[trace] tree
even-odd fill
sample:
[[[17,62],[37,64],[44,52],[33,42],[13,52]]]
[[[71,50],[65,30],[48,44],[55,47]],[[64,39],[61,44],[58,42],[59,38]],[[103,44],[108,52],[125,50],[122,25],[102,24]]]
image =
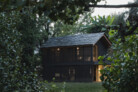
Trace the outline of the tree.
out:
[[[17,29],[21,34],[20,39],[21,37],[20,45],[24,46],[23,47],[22,52],[22,56],[21,60],[22,59],[21,61],[27,65],[25,66],[28,66],[29,68],[33,68],[35,67],[30,67],[31,64],[32,60],[27,60],[30,58],[34,55],[34,51],[37,40],[38,39],[37,34],[39,34],[39,30],[36,25],[36,21],[35,18],[32,17],[33,15],[27,11],[22,14],[20,14],[20,20],[23,22],[21,22],[17,25]],[[29,70],[31,69],[27,69]]]
[[[93,7],[97,7],[114,8],[131,7],[138,7],[138,4],[136,3],[125,5],[98,5],[96,4],[102,0],[56,0],[56,2],[53,0],[39,0],[41,1],[35,0],[17,0],[19,1],[11,0],[3,0],[1,1],[0,2],[0,10],[1,10],[0,12],[7,12],[5,11],[9,12],[15,10],[23,12],[27,7],[31,7],[34,9],[30,12],[34,12],[36,15],[36,13],[40,15],[44,13],[45,13],[45,15],[49,17],[51,19],[55,21],[59,19],[64,21],[66,23],[71,23],[71,24],[80,17],[78,17],[78,14],[82,14],[85,11],[89,11],[89,9]]]
[[[54,32],[53,35],[55,37],[63,36],[75,34],[82,33],[80,30],[81,26],[81,22],[80,24],[77,20],[73,25],[69,24],[65,24],[61,21],[57,21],[56,23],[55,21],[53,32]]]
[[[137,13],[136,15],[131,12],[137,12],[137,8],[133,8],[128,12],[129,14],[129,16],[127,20],[126,20],[123,25],[121,20],[121,22],[118,22],[120,26],[119,29],[120,30],[110,30],[109,33],[109,37],[112,42],[111,53],[107,54],[106,57],[102,56],[99,57],[100,61],[101,64],[106,65],[102,61],[106,59],[112,63],[111,66],[106,67],[102,70],[101,71],[102,75],[101,78],[103,86],[109,91],[107,92],[137,92],[138,90],[138,83],[135,81],[138,81],[138,70],[137,53],[137,49],[138,38],[137,34],[138,30],[137,23],[138,23],[137,18]],[[117,21],[119,21],[118,19]]]
[[[35,91],[40,90],[39,81],[38,83],[37,75],[34,67],[33,71],[29,71],[31,72],[27,73],[27,67],[25,62],[21,62],[22,57],[21,57],[23,53],[22,53],[24,46],[25,45],[21,45],[22,38],[21,40],[22,33],[17,29],[17,25],[23,22],[20,18],[20,13],[16,12],[11,12],[13,13],[0,13],[0,21],[1,19],[0,26],[0,37],[1,35],[0,41],[1,45],[0,43],[0,74],[1,78],[0,83],[0,91],[3,92],[23,91]]]
[[[36,47],[38,41],[40,29],[37,25],[36,27],[37,23],[35,16],[31,13],[27,11],[23,13],[15,11],[10,12],[12,13],[0,13],[0,57],[0,79],[1,77],[0,84],[0,91],[3,92],[26,92],[26,91],[30,92],[37,91],[35,92],[44,91],[48,91],[47,86],[41,86],[42,84],[45,85],[45,82],[41,82],[39,78],[38,80],[38,75],[36,67],[38,65],[40,65],[40,61],[38,64],[38,60],[35,57],[34,51]]]
[[[9,92],[13,90],[11,89],[13,89],[17,90],[20,85],[19,86],[16,79],[15,81],[15,77],[17,77],[17,78],[21,77],[21,75],[18,70],[20,69],[20,56],[22,48],[22,47],[19,46],[19,42],[20,38],[19,37],[20,33],[16,30],[16,23],[18,24],[21,20],[19,19],[18,12],[17,14],[13,13],[9,15],[9,14],[4,13],[0,13],[0,43],[1,43],[0,46],[0,79],[1,77],[0,84],[0,91],[3,92],[5,91]],[[14,45],[15,44],[17,45]],[[17,76],[18,74],[18,77]]]
[[[34,9],[30,12],[34,12],[36,15],[36,13],[40,15],[44,13],[45,13],[45,15],[49,17],[51,19],[55,21],[59,19],[65,21],[67,23],[73,23],[75,19],[76,21],[78,18],[79,17],[74,15],[81,14],[84,12],[82,11],[87,11],[89,10],[88,6],[90,3],[94,5],[96,5],[98,1],[99,2],[102,0],[56,0],[56,2],[53,0],[43,0],[39,1],[35,0],[17,0],[19,1],[11,0],[2,0],[0,3],[0,8],[1,12],[7,12],[5,11],[9,12],[13,10],[19,11],[22,12],[28,8],[28,7],[32,7]]]
[[[137,35],[133,35],[125,36],[126,40],[126,41],[122,43],[120,38],[116,38],[114,37],[116,32],[114,31],[115,32],[110,32],[110,37],[114,40],[112,44],[112,49],[113,53],[110,54],[107,59],[108,61],[112,62],[111,66],[107,67],[106,67],[102,70],[101,71],[102,75],[101,78],[103,85],[107,90],[108,88],[108,92],[137,92],[138,90],[138,83],[135,81],[138,81],[138,72],[137,51],[137,41],[138,43]],[[98,58],[102,60],[105,58],[101,56],[101,57]]]
[[[105,32],[107,36],[108,34],[108,32],[110,28],[111,26],[111,28],[115,26],[115,25],[112,24],[114,20],[114,17],[109,16],[107,17],[104,16],[102,17],[98,15],[98,17],[94,16],[95,17],[91,17],[91,15],[88,15],[88,17],[90,21],[90,23],[85,23],[85,24],[82,29],[82,31],[86,31],[88,33],[104,32]]]

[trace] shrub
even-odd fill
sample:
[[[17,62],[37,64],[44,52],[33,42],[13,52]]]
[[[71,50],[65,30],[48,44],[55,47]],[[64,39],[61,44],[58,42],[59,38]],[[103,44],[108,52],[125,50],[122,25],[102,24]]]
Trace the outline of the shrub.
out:
[[[138,63],[137,58],[138,44],[138,35],[134,34],[132,35],[126,36],[125,39],[126,41],[123,43],[122,43],[120,38],[115,39],[112,44],[112,47],[111,47],[113,51],[112,55],[111,55],[106,59],[108,60],[112,62],[113,62],[110,67],[107,67],[102,70],[101,71],[102,74],[101,79],[104,87],[110,92],[137,92],[138,90]],[[115,35],[114,31],[113,33],[110,33],[110,38],[112,38],[113,39]],[[103,57],[100,57],[99,58],[102,62]]]

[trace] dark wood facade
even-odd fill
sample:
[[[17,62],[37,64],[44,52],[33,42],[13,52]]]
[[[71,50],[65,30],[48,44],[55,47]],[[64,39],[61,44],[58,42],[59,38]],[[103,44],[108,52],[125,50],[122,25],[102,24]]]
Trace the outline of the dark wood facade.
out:
[[[50,81],[54,78],[53,77],[57,80],[55,81],[86,81],[91,82],[89,81],[94,81],[98,80],[96,78],[97,73],[96,73],[98,68],[98,64],[94,64],[99,61],[97,59],[99,55],[104,55],[106,54],[109,47],[109,45],[107,41],[104,36],[94,45],[92,44],[83,45],[67,46],[59,46],[55,47],[41,48],[42,55],[43,67],[43,78]]]

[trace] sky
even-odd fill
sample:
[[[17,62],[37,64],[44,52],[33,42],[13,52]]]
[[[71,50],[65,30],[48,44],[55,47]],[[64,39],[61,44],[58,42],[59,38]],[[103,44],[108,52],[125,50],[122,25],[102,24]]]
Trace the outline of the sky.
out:
[[[93,14],[92,12],[92,16],[96,16],[99,15],[101,16],[106,15],[104,16],[110,15],[116,13],[121,13],[121,12],[129,10],[129,8],[95,8]],[[128,4],[129,2],[133,3],[135,1],[133,0],[105,0],[107,1],[107,5],[115,5]],[[97,4],[101,5],[104,5],[105,3],[105,1],[101,1],[101,2]]]

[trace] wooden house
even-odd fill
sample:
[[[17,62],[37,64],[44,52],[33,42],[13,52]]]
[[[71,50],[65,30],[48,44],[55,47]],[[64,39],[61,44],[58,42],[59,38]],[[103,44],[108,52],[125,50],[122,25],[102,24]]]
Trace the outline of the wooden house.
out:
[[[46,43],[41,46],[42,57],[43,67],[43,78],[47,80],[51,81],[54,76],[57,82],[58,81],[90,81],[100,81],[100,75],[101,75],[99,70],[103,68],[103,66],[98,64],[98,56],[102,56],[106,54],[108,49],[111,45],[111,43],[107,38],[104,33],[93,33],[91,34],[85,34],[69,36],[52,38],[47,41]]]

